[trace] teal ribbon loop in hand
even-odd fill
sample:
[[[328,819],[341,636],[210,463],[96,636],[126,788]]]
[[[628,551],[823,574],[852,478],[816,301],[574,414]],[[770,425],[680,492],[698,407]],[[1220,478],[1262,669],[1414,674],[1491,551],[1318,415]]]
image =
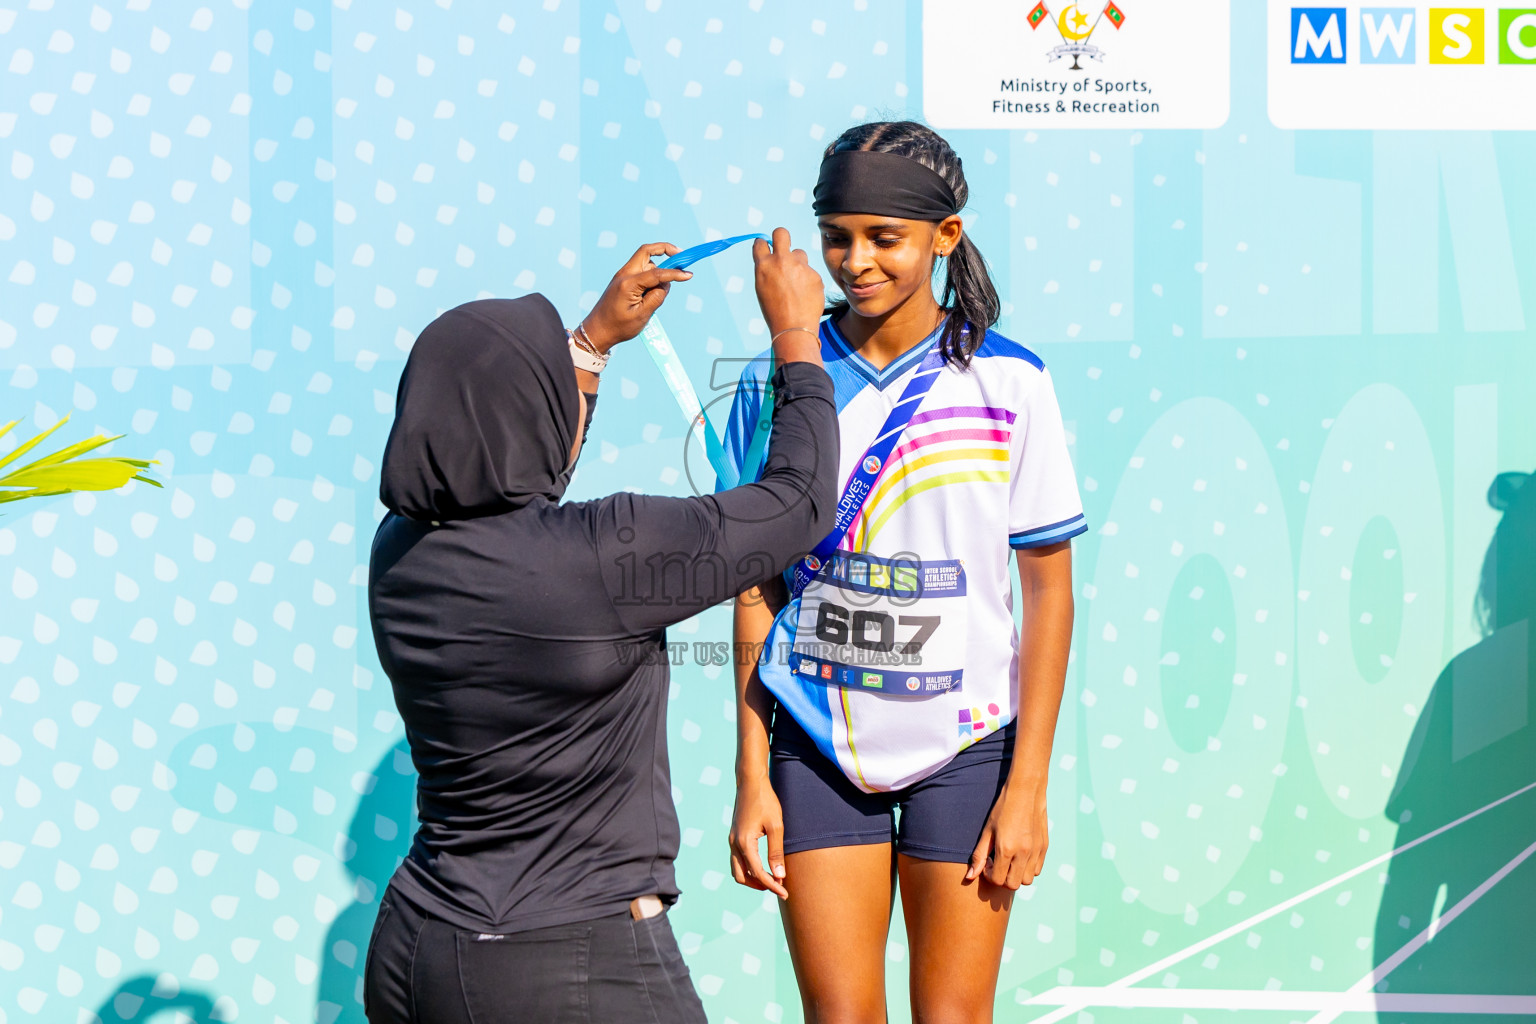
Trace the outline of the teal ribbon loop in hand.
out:
[[[701,402],[678,353],[657,317],[653,315],[640,337],[662,375],[722,486],[726,488],[735,487],[743,479],[755,479],[760,467],[771,417],[771,391],[767,394],[743,465],[739,471],[730,462],[718,432]],[[685,269],[695,263],[724,251],[741,242],[766,236],[754,233],[716,240],[688,248],[666,259],[658,265],[658,269]]]

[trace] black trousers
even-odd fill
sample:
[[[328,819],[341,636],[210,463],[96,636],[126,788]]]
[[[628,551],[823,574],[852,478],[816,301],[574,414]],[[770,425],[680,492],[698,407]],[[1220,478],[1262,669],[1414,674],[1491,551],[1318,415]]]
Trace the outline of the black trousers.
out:
[[[364,985],[365,1012],[371,1024],[676,1024],[704,1024],[706,1019],[665,913],[637,921],[626,913],[579,923],[495,936],[464,930],[427,915],[392,890],[385,891],[367,954]]]

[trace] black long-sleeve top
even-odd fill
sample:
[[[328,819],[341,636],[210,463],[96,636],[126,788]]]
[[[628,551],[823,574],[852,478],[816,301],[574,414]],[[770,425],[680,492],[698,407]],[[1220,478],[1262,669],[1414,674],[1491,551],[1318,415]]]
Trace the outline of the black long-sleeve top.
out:
[[[680,844],[666,750],[666,709],[669,681],[664,629],[781,572],[830,530],[835,502],[838,432],[831,380],[820,366],[790,362],[775,374],[772,440],[760,482],[713,495],[679,498],[618,494],[596,501],[560,505],[540,497],[510,512],[431,524],[391,513],[381,522],[372,551],[369,600],[377,651],[390,678],[418,772],[420,830],[393,884],[420,907],[460,927],[507,933],[620,913],[635,896],[659,892],[669,903],[678,893],[672,864]]]

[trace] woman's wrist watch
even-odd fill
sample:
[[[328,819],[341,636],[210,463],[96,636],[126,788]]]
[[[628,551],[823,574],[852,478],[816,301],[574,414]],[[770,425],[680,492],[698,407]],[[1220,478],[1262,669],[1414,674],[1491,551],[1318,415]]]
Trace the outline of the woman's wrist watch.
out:
[[[574,329],[567,329],[568,347],[575,367],[599,376],[607,364],[610,356],[606,353],[600,353],[590,341],[582,325],[578,324]]]

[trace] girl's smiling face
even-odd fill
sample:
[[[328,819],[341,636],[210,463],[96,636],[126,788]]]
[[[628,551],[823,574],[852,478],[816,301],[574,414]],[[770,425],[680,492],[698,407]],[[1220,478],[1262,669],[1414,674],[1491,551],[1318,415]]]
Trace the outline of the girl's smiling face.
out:
[[[819,220],[824,261],[830,275],[846,297],[852,312],[861,317],[882,318],[903,306],[911,298],[920,293],[933,305],[931,278],[935,258],[949,254],[958,242],[964,225],[957,215],[936,223],[870,214],[840,214],[823,216]]]

